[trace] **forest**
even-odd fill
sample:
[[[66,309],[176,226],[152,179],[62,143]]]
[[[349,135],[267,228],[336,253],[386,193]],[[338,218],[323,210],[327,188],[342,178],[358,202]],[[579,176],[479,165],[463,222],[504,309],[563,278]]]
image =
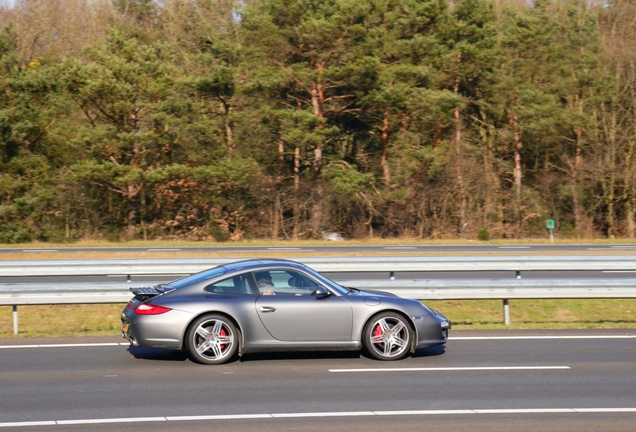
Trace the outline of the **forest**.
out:
[[[632,0],[451,0],[0,0],[0,243],[40,241],[67,242],[89,239],[116,241],[139,239],[234,241],[242,239],[313,239],[328,231],[353,239],[385,238],[446,239],[516,239],[546,236],[546,219],[554,220],[559,238],[636,238],[636,2]]]

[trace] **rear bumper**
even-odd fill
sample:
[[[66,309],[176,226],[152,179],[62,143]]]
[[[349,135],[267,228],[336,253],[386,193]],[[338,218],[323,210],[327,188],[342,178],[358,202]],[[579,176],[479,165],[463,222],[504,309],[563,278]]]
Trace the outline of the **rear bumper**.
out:
[[[134,346],[138,346],[181,350],[183,346],[183,335],[186,327],[192,316],[191,314],[176,310],[172,310],[166,314],[156,315],[138,315],[133,311],[126,307],[122,312],[121,317],[121,335]]]

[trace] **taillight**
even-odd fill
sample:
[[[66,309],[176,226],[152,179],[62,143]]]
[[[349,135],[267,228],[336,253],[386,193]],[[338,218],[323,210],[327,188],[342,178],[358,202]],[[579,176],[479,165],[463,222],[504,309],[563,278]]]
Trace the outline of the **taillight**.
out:
[[[156,305],[148,304],[141,304],[135,309],[135,313],[139,315],[157,315],[165,313],[172,309]]]

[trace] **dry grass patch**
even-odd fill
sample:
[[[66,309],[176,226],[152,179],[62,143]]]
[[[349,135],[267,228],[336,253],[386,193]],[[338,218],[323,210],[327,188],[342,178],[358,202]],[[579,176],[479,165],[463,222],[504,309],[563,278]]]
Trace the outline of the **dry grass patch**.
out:
[[[125,304],[114,304],[92,305],[76,304],[78,305],[46,305],[18,306],[20,337],[76,336],[116,335],[120,333],[120,314]],[[13,333],[12,308],[4,305],[0,310],[0,337],[15,337]]]
[[[453,328],[459,330],[478,329],[533,329],[600,328],[636,328],[636,299],[550,299],[546,300],[509,300],[511,325],[507,326],[503,325],[503,305],[501,300],[444,301],[425,301],[426,304],[439,310],[447,316],[453,323]]]

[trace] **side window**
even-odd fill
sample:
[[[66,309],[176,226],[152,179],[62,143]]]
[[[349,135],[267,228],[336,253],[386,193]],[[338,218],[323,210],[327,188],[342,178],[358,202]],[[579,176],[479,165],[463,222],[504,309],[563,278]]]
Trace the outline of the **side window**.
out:
[[[302,273],[292,270],[271,270],[256,272],[254,274],[260,294],[265,295],[284,295],[301,296],[313,294],[318,285],[315,281]]]
[[[254,287],[254,283],[250,273],[246,273],[222,280],[210,285],[206,286],[204,290],[207,292],[223,294],[254,295],[258,292]]]

